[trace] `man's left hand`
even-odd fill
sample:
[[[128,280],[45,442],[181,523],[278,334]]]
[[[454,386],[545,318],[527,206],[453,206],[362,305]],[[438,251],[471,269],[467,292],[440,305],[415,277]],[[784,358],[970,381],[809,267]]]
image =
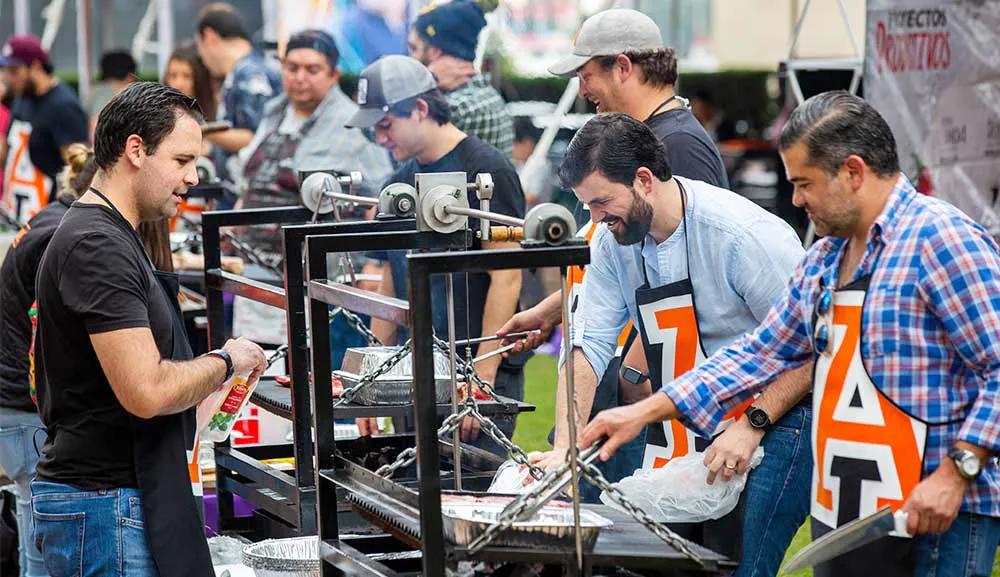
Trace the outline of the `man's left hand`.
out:
[[[903,508],[908,515],[907,530],[912,536],[930,533],[945,533],[957,516],[964,496],[969,486],[969,482],[961,476],[953,462],[948,458],[942,465],[913,489]]]
[[[428,67],[429,71],[435,76],[440,90],[445,91],[453,90],[465,85],[476,72],[473,63],[465,61],[449,55],[445,55],[432,62]]]
[[[461,442],[470,443],[476,441],[479,437],[481,426],[480,422],[475,418],[471,416],[466,416],[463,419],[459,429]]]
[[[746,473],[753,454],[763,438],[765,431],[750,426],[748,418],[741,416],[737,421],[733,423],[717,438],[711,444],[704,457],[704,463],[708,470],[707,483],[711,485],[720,473],[723,479],[727,481],[737,474],[742,474]]]
[[[528,462],[535,465],[547,472],[560,467],[566,462],[568,449],[566,448],[555,447],[550,451],[543,452],[537,451],[528,454]],[[535,480],[529,476],[525,481],[525,485],[530,483]]]

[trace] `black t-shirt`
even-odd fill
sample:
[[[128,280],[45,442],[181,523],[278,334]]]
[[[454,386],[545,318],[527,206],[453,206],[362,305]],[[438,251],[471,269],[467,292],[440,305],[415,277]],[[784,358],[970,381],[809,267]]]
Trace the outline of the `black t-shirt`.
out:
[[[72,197],[61,197],[57,201],[50,203],[31,219],[19,232],[7,253],[0,270],[0,407],[35,412],[35,406],[29,395],[29,362],[28,353],[31,337],[31,321],[28,314],[35,297],[35,279],[43,254],[62,218],[72,201]]]
[[[706,131],[687,108],[675,108],[659,114],[650,119],[646,123],[666,148],[668,160],[674,174],[690,179],[703,181],[722,188],[729,188],[728,177],[720,155],[716,146]]]
[[[469,136],[438,161],[422,166],[414,160],[405,163],[391,176],[388,182],[401,182],[415,184],[415,174],[464,171],[470,181],[479,173],[490,173],[494,181],[494,193],[490,203],[490,211],[505,215],[523,218],[525,213],[525,198],[516,170],[510,162],[497,149],[473,136]],[[487,273],[468,274],[468,307],[466,307],[466,274],[454,274],[454,290],[456,339],[465,339],[470,334],[474,337],[481,336],[483,311],[491,279]],[[446,275],[435,275],[431,279],[433,325],[437,335],[442,338],[447,338]],[[393,251],[388,255],[396,297],[408,299],[408,282],[405,255],[402,251]],[[477,208],[479,202],[474,191],[469,191],[469,206]],[[469,219],[469,227],[475,231],[478,227],[478,219]],[[470,250],[481,249],[481,240],[475,239]]]
[[[37,279],[38,323],[36,339],[36,382],[40,415],[49,433],[37,469],[39,479],[71,485],[83,490],[90,490],[136,486],[134,466],[131,418],[112,391],[89,339],[92,334],[137,327],[149,327],[162,357],[169,358],[172,351],[172,309],[167,296],[156,280],[151,265],[128,224],[104,205],[76,203],[67,211],[42,260]]]
[[[49,91],[37,98],[20,98],[14,103],[12,111],[12,121],[22,121],[31,125],[28,150],[33,164],[44,174],[54,182],[64,165],[61,148],[69,144],[77,142],[85,143],[89,141],[89,128],[86,115],[73,91],[66,84],[58,83]]]

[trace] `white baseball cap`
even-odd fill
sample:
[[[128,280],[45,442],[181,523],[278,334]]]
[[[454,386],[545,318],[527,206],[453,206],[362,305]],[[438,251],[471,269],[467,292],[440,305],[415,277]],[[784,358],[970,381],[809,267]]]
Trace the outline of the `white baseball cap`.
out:
[[[662,49],[664,45],[660,29],[650,17],[636,10],[616,8],[602,11],[586,19],[580,28],[575,39],[572,55],[565,57],[548,68],[550,73],[559,76],[572,76],[591,59],[598,56],[614,56],[628,52]]]

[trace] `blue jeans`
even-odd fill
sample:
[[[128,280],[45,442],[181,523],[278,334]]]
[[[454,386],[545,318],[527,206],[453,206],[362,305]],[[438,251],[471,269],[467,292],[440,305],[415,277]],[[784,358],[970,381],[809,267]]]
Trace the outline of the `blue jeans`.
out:
[[[1000,519],[968,513],[960,513],[947,532],[942,534],[924,535],[914,538],[915,566],[914,575],[918,577],[990,577],[1000,538]]]
[[[768,431],[761,443],[766,454],[760,465],[750,473],[744,493],[745,498],[742,543],[742,558],[735,577],[771,577],[776,575],[785,553],[794,536],[809,514],[810,485],[812,472],[811,433],[811,411],[804,403],[794,407]]]
[[[17,491],[17,518],[19,541],[19,565],[22,577],[40,577],[46,575],[41,555],[32,542],[32,519],[30,503],[30,483],[34,473],[39,454],[35,447],[41,447],[46,438],[45,430],[37,412],[16,410],[0,407],[0,467],[15,484]]]
[[[113,575],[125,577],[153,577],[158,575],[144,528],[144,517],[139,490],[127,488],[92,491],[82,491],[68,485],[34,480],[31,485],[32,495],[31,505],[35,524],[35,543],[41,551],[46,567],[53,577]]]

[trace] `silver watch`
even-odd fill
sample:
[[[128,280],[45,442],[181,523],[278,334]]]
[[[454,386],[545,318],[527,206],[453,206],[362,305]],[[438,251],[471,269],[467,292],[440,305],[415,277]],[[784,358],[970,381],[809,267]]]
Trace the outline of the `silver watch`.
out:
[[[978,478],[982,471],[983,465],[979,457],[971,451],[955,448],[948,455],[954,462],[961,476],[968,480],[974,480]]]

